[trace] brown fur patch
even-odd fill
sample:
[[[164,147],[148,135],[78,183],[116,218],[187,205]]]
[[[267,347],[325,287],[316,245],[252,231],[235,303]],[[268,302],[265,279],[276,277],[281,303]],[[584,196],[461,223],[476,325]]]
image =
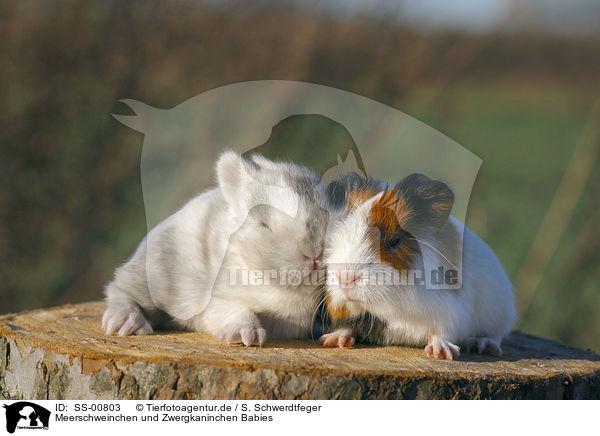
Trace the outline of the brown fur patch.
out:
[[[418,253],[418,243],[403,229],[416,213],[401,192],[391,189],[385,191],[379,200],[373,203],[368,224],[373,229],[367,236],[373,249],[377,249],[382,262],[392,264],[399,272],[408,269],[412,264],[414,255]],[[381,192],[374,188],[369,187],[365,189],[356,190],[349,193],[348,198],[352,208],[356,208],[361,204]],[[395,247],[390,247],[390,242],[399,237],[401,242]]]
[[[354,190],[347,193],[347,201],[352,211],[357,208],[369,199],[380,193],[381,191],[373,187],[365,187],[365,188]]]
[[[351,314],[347,307],[344,305],[340,307],[337,307],[333,305],[330,298],[327,298],[326,303],[330,318],[335,321],[342,319],[347,319],[351,317]]]

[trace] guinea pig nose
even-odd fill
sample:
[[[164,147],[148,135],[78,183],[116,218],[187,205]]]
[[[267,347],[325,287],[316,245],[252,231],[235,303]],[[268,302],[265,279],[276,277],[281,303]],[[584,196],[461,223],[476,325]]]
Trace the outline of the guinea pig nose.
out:
[[[351,288],[355,286],[361,278],[361,272],[359,271],[346,270],[342,270],[337,273],[340,285],[343,288]]]

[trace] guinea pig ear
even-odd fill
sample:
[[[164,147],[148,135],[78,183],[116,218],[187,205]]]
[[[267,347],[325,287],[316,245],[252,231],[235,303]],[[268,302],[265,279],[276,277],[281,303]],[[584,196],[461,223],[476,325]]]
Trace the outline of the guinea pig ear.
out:
[[[353,190],[359,189],[369,184],[369,181],[362,175],[355,172],[351,172],[329,183],[326,188],[326,192],[330,203],[336,208],[342,207],[346,201],[347,194]]]
[[[240,198],[244,195],[245,189],[248,185],[251,177],[249,173],[251,165],[239,154],[231,150],[226,150],[221,154],[216,163],[216,172],[217,182],[222,194],[227,202],[227,203],[239,205]]]
[[[452,190],[445,183],[438,180],[433,180],[423,174],[415,173],[408,176],[398,183],[394,189],[401,193],[415,213],[415,218],[422,222],[418,224],[432,225],[436,230],[443,226],[447,221],[454,202],[454,195]]]

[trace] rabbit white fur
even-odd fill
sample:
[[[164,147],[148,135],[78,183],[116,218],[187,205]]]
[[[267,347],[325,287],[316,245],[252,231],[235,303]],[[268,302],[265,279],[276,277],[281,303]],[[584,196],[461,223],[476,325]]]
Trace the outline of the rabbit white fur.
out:
[[[353,346],[355,338],[371,343],[425,346],[426,354],[431,357],[453,359],[459,356],[458,344],[501,355],[500,341],[508,334],[516,316],[512,286],[501,264],[491,249],[465,225],[464,238],[460,237],[463,224],[449,214],[454,195],[446,185],[420,175],[412,175],[394,187],[379,183],[363,180],[362,186],[350,186],[346,194],[345,215],[328,234],[324,260],[328,266],[327,293],[332,309],[344,308],[345,314],[336,322],[334,331],[321,337],[320,343],[327,346]],[[358,280],[354,282],[342,277],[341,272],[367,276],[376,270],[392,273],[398,269],[392,262],[416,269],[423,268],[423,256],[437,256],[436,261],[446,265],[455,263],[459,264],[462,247],[462,286],[458,289],[426,289],[423,284],[380,284]],[[429,209],[421,217],[423,221],[440,219],[436,226],[424,221],[417,239],[410,237],[415,233],[402,233],[400,243],[413,244],[418,239],[420,248],[409,259],[410,245],[394,249],[385,241],[398,235],[381,235],[382,241],[372,242],[373,227],[386,211],[377,209],[378,218],[373,219],[374,209],[385,199],[404,202],[395,213],[399,218],[401,227],[403,218],[414,219],[421,213],[414,209]],[[402,208],[406,208],[410,211],[406,215]],[[436,198],[440,198],[439,204],[434,204]]]
[[[117,332],[121,335],[153,333],[150,321],[165,313],[177,324],[186,328],[215,335],[227,343],[241,342],[247,345],[262,345],[268,336],[274,338],[301,338],[309,335],[318,299],[318,289],[305,281],[294,280],[290,285],[284,275],[294,272],[303,279],[310,278],[320,269],[327,216],[322,188],[317,177],[305,168],[291,164],[274,162],[258,155],[246,158],[232,151],[225,151],[217,161],[216,168],[218,187],[197,196],[176,213],[151,230],[129,261],[116,270],[114,280],[105,287],[108,304],[102,324],[108,335]],[[239,271],[276,274],[259,282],[245,283]]]

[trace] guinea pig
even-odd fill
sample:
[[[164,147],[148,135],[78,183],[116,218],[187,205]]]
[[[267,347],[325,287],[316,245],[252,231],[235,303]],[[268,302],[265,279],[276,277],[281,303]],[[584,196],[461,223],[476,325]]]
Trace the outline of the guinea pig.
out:
[[[424,347],[426,356],[451,360],[460,357],[459,345],[500,356],[502,339],[508,334],[516,316],[512,284],[491,248],[466,226],[461,239],[462,224],[450,214],[454,199],[453,191],[444,183],[419,174],[411,174],[394,186],[354,175],[332,183],[328,188],[332,204],[339,207],[342,214],[328,234],[324,258],[327,268],[327,303],[332,326],[318,341],[325,346],[351,347],[356,341],[384,345],[404,345]],[[433,289],[427,286],[425,264],[441,265],[447,269],[457,268],[462,254],[462,286],[444,288],[450,281]],[[451,279],[459,277],[456,271],[449,275]]]
[[[103,317],[103,327],[108,335],[116,332],[120,335],[150,334],[163,314],[180,327],[214,335],[224,342],[261,346],[267,338],[302,338],[310,336],[313,318],[319,299],[318,273],[323,271],[322,255],[328,218],[325,191],[318,178],[306,168],[288,163],[273,162],[259,155],[246,158],[232,151],[225,151],[216,162],[217,187],[195,197],[177,212],[152,229],[129,261],[117,269],[113,280],[105,289],[108,306]]]

